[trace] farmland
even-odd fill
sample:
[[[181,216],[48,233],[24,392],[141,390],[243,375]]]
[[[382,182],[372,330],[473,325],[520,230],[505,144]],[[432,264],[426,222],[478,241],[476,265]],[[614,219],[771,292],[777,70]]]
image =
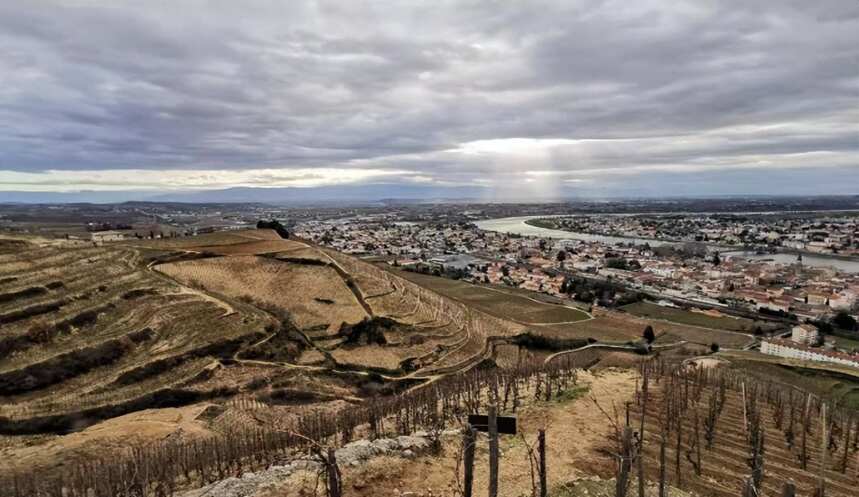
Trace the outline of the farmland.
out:
[[[521,292],[514,292],[498,288],[471,284],[460,281],[411,272],[401,271],[397,275],[437,292],[501,318],[515,321],[525,324],[539,325],[557,323],[568,323],[580,321],[587,319],[588,315],[582,311],[568,306],[545,303],[525,295]]]
[[[633,315],[655,319],[659,319],[687,325],[715,329],[744,332],[748,333],[754,331],[755,327],[764,325],[749,319],[729,316],[708,314],[701,311],[697,312],[662,306],[646,302],[638,302],[621,307],[623,310]]]
[[[652,475],[664,474],[668,483],[703,496],[731,496],[741,494],[743,487],[753,486],[757,495],[780,495],[784,482],[791,481],[796,484],[796,495],[813,495],[823,484],[826,496],[854,496],[857,466],[856,447],[853,441],[855,418],[855,408],[842,409],[835,403],[783,384],[768,374],[750,377],[746,369],[736,366],[707,375],[701,371],[685,372],[675,370],[670,378],[663,378],[648,393],[648,402],[642,403],[642,391],[635,396],[635,417],[643,412],[650,431],[641,454],[643,472]]]
[[[839,403],[859,409],[859,370],[841,365],[791,359],[746,352],[733,351],[719,355],[751,374],[764,375],[778,379],[782,383],[796,386],[819,395],[838,399]]]
[[[582,311],[572,307],[554,303],[548,303],[523,291],[478,285],[423,274],[397,270],[396,275],[498,317],[527,326],[530,333],[555,341],[590,340],[621,343],[639,340],[645,327],[649,325],[653,327],[657,336],[657,343],[670,343],[682,341],[709,346],[712,342],[727,348],[741,348],[753,340],[748,334],[733,331],[753,326],[752,320],[724,317],[717,317],[643,303],[626,306],[619,312],[601,309],[595,312],[592,318]],[[667,311],[660,313],[655,312],[663,309]]]

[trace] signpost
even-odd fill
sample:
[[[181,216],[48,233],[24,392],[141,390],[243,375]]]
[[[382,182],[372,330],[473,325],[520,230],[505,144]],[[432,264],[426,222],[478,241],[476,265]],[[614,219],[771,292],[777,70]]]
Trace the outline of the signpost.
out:
[[[499,458],[500,453],[498,445],[499,434],[508,434],[513,435],[517,434],[516,418],[511,416],[497,416],[496,406],[489,406],[487,415],[481,415],[473,414],[468,416],[468,425],[465,435],[464,445],[465,449],[464,458],[465,473],[464,492],[464,497],[472,497],[473,483],[474,446],[476,442],[475,433],[479,431],[489,433],[489,478],[488,497],[497,497],[498,493]]]
[[[517,430],[516,417],[508,416],[497,416],[497,428],[499,434],[509,434],[513,435],[517,434]],[[482,432],[488,432],[489,420],[489,416],[472,414],[473,415],[468,415],[468,424],[472,426],[475,430]]]

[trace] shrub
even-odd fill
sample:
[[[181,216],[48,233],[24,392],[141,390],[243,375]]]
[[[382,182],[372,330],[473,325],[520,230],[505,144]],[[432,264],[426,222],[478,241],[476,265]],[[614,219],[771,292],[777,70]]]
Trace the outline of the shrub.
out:
[[[647,325],[643,332],[643,337],[646,341],[649,344],[654,342],[656,338],[655,333],[652,327],[653,326]]]
[[[277,232],[280,237],[285,239],[289,237],[289,233],[287,229],[277,220],[273,219],[269,221],[263,220],[259,220],[256,225],[257,229],[271,229]]]

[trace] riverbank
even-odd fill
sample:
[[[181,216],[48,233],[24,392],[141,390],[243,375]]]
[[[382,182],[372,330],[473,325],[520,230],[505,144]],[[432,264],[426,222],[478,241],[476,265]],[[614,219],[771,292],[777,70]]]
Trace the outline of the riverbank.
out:
[[[668,246],[676,246],[686,242],[629,237],[620,237],[568,231],[541,227],[528,222],[537,219],[544,219],[554,217],[569,217],[564,215],[548,216],[544,215],[540,216],[534,215],[482,220],[475,223],[479,229],[490,231],[520,235],[554,239],[569,239],[603,243],[608,245],[627,244],[643,245],[648,243],[651,247]],[[849,273],[859,273],[859,259],[829,254],[820,254],[809,252],[801,252],[803,258],[803,264],[810,267],[830,267]],[[772,259],[772,263],[789,264],[796,262],[795,258],[800,252],[779,252],[772,254],[758,254],[750,250],[746,250],[742,247],[705,243],[708,247],[721,252],[725,255],[750,259]]]
[[[637,244],[649,243],[672,244],[699,243],[705,245],[709,248],[727,252],[739,254],[752,253],[764,257],[768,255],[787,254],[817,257],[859,263],[859,256],[852,256],[806,251],[781,247],[775,248],[775,252],[765,252],[761,254],[757,254],[754,246],[743,245],[745,246],[730,245],[708,242],[702,242],[670,238],[655,238],[639,236],[632,236],[617,234],[608,234],[584,232],[571,232],[542,221],[550,217],[535,217],[524,221],[527,225],[543,229],[572,233],[629,240]]]

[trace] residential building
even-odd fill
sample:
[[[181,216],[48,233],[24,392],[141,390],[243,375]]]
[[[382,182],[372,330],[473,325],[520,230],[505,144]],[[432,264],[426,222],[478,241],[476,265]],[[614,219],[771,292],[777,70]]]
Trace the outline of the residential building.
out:
[[[800,324],[792,328],[791,335],[791,342],[809,345],[818,343],[820,338],[819,330],[814,326],[810,324]]]

